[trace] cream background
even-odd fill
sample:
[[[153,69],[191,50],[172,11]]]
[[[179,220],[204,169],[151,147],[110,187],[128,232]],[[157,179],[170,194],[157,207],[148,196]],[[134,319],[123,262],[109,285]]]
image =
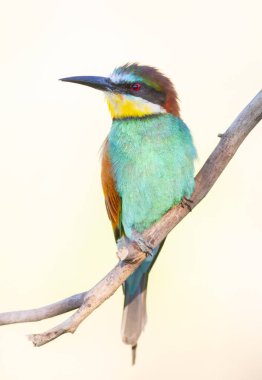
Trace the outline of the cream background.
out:
[[[1,131],[0,142],[0,286],[2,311],[39,306],[89,288],[116,263],[114,241],[105,210],[100,184],[99,148],[109,129],[110,119],[102,94],[94,90],[71,84],[58,82],[58,78],[75,75],[107,75],[116,66],[131,60],[157,66],[173,80],[181,100],[182,116],[192,130],[199,157],[197,169],[202,165],[218,141],[217,134],[223,132],[261,87],[261,1],[163,1],[156,3],[149,1],[43,1],[15,0],[1,3],[0,20],[1,105],[0,118]],[[37,350],[25,338],[26,333],[41,332],[57,323],[62,317],[35,324],[0,327],[0,378],[5,380],[22,379],[124,379],[235,380],[258,380],[262,378],[262,338],[261,161],[261,123],[246,140],[210,194],[170,236],[150,277],[148,302],[149,322],[139,343],[137,365],[131,368],[129,347],[122,344],[120,337],[121,313],[123,298],[120,290],[84,322],[74,336],[65,336]]]

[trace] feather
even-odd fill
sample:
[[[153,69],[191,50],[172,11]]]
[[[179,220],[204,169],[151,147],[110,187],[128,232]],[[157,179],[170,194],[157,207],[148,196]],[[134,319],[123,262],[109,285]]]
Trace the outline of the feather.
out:
[[[106,139],[103,145],[102,150],[102,160],[101,181],[105,199],[105,203],[108,215],[113,227],[115,238],[117,241],[121,236],[121,199],[116,189],[116,186],[108,151],[108,139]]]

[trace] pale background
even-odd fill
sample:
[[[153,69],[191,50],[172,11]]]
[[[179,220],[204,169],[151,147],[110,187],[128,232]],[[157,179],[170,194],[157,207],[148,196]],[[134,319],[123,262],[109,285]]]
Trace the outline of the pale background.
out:
[[[1,100],[0,173],[0,275],[1,311],[40,306],[89,288],[103,276],[116,262],[114,241],[104,206],[100,182],[99,149],[110,127],[110,118],[102,93],[85,87],[59,82],[58,78],[75,75],[107,75],[117,66],[131,60],[158,67],[174,81],[181,100],[182,116],[192,130],[199,157],[196,167],[200,168],[218,141],[217,134],[223,132],[247,103],[254,97],[261,87],[261,1],[167,1],[87,1],[45,1],[13,0],[1,4],[0,19]],[[207,198],[171,234],[151,274],[148,299],[149,322],[139,343],[137,366],[130,367],[130,348],[122,344],[120,336],[121,312],[123,300],[121,289],[85,321],[74,336],[68,335],[40,348],[33,348],[26,338],[26,333],[41,332],[62,320],[64,316],[36,324],[0,327],[0,378],[5,380],[22,379],[100,379],[257,380],[262,379],[262,325],[261,162],[261,123],[246,140]]]

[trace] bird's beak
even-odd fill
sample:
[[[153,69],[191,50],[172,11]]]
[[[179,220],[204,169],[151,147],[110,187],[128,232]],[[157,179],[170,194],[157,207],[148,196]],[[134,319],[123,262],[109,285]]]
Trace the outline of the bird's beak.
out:
[[[110,91],[110,92],[114,91],[116,86],[111,82],[109,78],[105,77],[93,76],[74,76],[76,77],[71,77],[59,79],[62,81],[76,83],[84,85],[103,91]]]

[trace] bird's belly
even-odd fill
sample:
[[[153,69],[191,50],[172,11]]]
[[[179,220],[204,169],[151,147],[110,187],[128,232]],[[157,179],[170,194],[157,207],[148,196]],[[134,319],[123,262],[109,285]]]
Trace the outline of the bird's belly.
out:
[[[125,163],[121,167],[117,172],[117,187],[122,200],[122,222],[127,236],[131,236],[132,230],[142,232],[158,220],[174,205],[179,203],[184,195],[191,196],[191,190],[189,195],[187,191],[188,183],[188,175],[187,170],[183,171],[175,165],[174,157],[170,160],[170,156],[152,155],[140,153],[136,159]]]
[[[177,199],[174,190],[174,178],[170,178],[167,171],[166,173],[161,167],[154,167],[149,163],[144,161],[144,162],[133,164],[126,168],[125,172],[122,177],[120,187],[120,194],[122,198],[122,220],[125,231],[127,235],[130,235],[132,229],[141,232],[152,225],[156,221],[162,217],[167,210],[171,208],[174,203],[179,203],[180,199],[180,194]]]

